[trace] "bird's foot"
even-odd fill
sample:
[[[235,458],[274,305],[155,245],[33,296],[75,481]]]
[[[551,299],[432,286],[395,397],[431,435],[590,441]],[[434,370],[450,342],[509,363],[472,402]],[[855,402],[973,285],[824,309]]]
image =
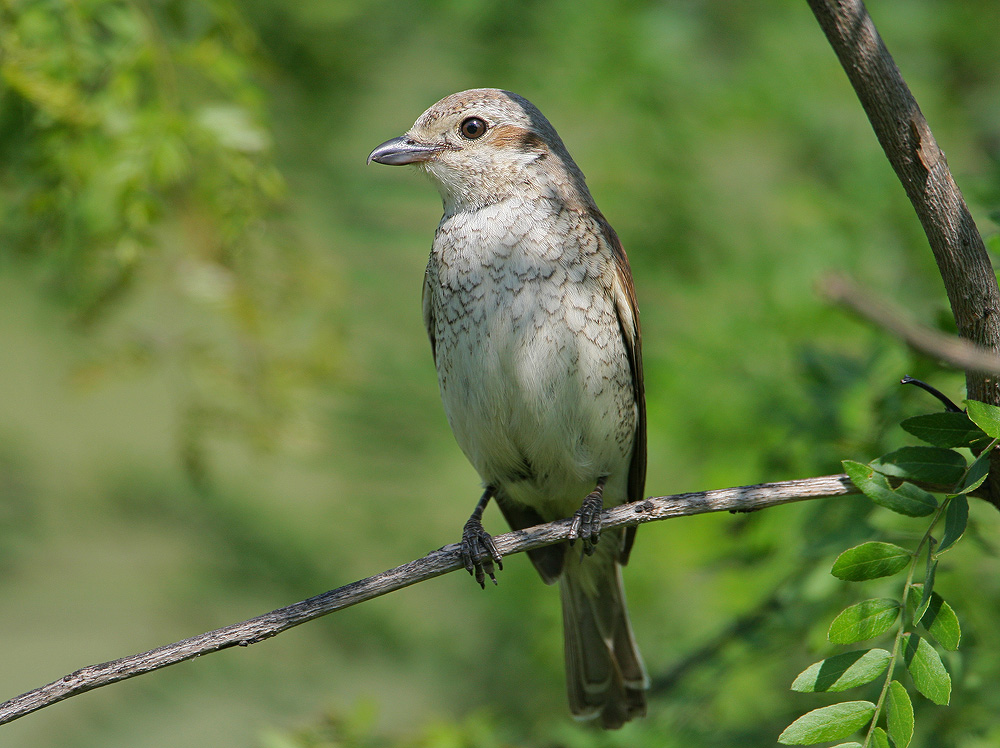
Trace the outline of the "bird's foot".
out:
[[[466,570],[474,577],[481,587],[485,589],[485,577],[489,577],[495,586],[497,582],[494,571],[494,564],[497,570],[503,570],[502,557],[495,545],[491,536],[485,530],[479,517],[474,514],[464,526],[462,537],[460,555]]]
[[[602,520],[604,479],[602,479],[594,490],[584,500],[580,508],[573,516],[569,537],[570,546],[578,539],[582,540],[582,552],[586,555],[591,555],[595,552],[600,536]]]

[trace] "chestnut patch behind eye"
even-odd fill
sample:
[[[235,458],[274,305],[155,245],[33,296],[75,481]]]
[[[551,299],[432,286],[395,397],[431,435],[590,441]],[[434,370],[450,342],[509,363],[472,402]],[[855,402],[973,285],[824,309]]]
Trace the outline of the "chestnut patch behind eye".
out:
[[[494,128],[493,143],[499,147],[513,147],[525,150],[538,150],[545,151],[544,142],[540,136],[533,131],[514,125],[504,125]]]

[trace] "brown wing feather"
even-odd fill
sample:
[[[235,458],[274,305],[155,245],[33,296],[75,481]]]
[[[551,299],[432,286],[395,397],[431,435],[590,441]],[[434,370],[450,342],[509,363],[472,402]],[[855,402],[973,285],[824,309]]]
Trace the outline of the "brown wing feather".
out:
[[[431,301],[431,295],[432,291],[430,287],[434,280],[430,265],[430,263],[425,271],[424,282],[422,288],[422,312],[424,324],[431,344],[432,355],[436,365],[436,352],[435,323]]]
[[[598,209],[592,208],[592,213],[612,251],[618,283],[616,287],[616,302],[619,324],[630,362],[634,397],[637,413],[637,422],[628,482],[628,502],[644,499],[647,455],[647,432],[641,345],[641,333],[638,307],[628,258],[616,233]],[[619,561],[624,565],[627,561],[634,542],[636,527],[626,529]]]
[[[553,584],[559,578],[562,573],[567,544],[562,542],[553,545],[541,547],[527,552],[529,558],[546,584]],[[509,500],[504,494],[497,492],[495,498],[497,504],[507,522],[514,531],[542,524],[546,521],[532,508]]]

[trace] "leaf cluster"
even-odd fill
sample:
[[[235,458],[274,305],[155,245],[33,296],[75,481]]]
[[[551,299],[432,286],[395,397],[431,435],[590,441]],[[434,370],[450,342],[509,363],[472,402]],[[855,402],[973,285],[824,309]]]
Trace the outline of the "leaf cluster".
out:
[[[274,232],[285,197],[285,184],[275,162],[261,74],[263,67],[255,33],[227,0],[134,3],[111,0],[0,2],[3,53],[0,57],[0,242],[5,260],[30,269],[77,328],[100,337],[77,372],[81,384],[99,381],[115,369],[174,369],[181,456],[193,478],[206,470],[202,444],[209,432],[223,431],[266,447],[294,401],[290,386],[330,374],[332,352],[339,348],[309,315],[322,316],[323,309],[302,310],[306,292],[320,276],[308,251],[292,252]]]
[[[902,421],[902,427],[931,446],[904,447],[865,464],[844,460],[844,466],[853,483],[877,505],[911,518],[931,517],[929,524],[913,551],[889,542],[869,541],[843,551],[832,566],[832,574],[843,581],[862,582],[907,573],[899,599],[875,598],[855,603],[838,614],[829,627],[828,640],[833,644],[852,645],[895,631],[891,649],[877,648],[852,650],[812,664],[793,681],[792,690],[803,692],[840,692],[870,683],[884,674],[883,685],[875,702],[864,700],[844,702],[812,710],[793,722],[779,737],[781,744],[806,745],[846,738],[868,726],[863,741],[844,743],[838,748],[907,748],[915,731],[913,705],[907,688],[894,676],[897,664],[904,665],[914,689],[935,704],[947,705],[951,699],[952,679],[932,640],[945,650],[957,650],[961,639],[961,627],[953,608],[933,589],[940,556],[962,538],[968,522],[968,496],[986,480],[989,454],[1000,439],[1000,408],[969,400],[967,412],[946,412],[919,416]],[[943,531],[939,542],[932,533],[943,520]],[[923,566],[923,582],[914,582],[915,572]],[[970,451],[971,460],[958,450]]]
[[[48,254],[50,281],[84,322],[104,311],[107,303],[128,288],[161,245],[157,230],[181,205],[197,209],[219,229],[221,243],[231,245],[282,193],[282,181],[270,161],[270,138],[262,118],[261,97],[250,62],[253,36],[224,3],[173,3],[165,7],[101,0],[68,3],[34,1],[3,6],[4,54],[0,61],[0,156],[7,178],[0,182],[3,246],[22,255]]]

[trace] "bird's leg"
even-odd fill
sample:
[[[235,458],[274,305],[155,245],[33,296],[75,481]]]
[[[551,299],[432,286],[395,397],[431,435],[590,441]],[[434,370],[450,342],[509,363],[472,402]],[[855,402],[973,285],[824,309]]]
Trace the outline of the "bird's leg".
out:
[[[498,570],[503,570],[502,557],[494,545],[492,537],[484,530],[482,523],[483,513],[490,499],[494,496],[495,490],[492,486],[488,486],[476,506],[471,516],[464,526],[462,537],[460,554],[466,570],[473,575],[482,588],[485,588],[485,576],[489,576],[493,583],[498,584],[494,572],[494,562]]]
[[[601,517],[603,509],[603,492],[607,477],[603,476],[598,479],[596,487],[584,500],[580,508],[573,516],[569,537],[569,541],[572,546],[578,538],[583,541],[582,550],[585,555],[592,555],[596,548],[596,544],[599,540],[601,528]]]

